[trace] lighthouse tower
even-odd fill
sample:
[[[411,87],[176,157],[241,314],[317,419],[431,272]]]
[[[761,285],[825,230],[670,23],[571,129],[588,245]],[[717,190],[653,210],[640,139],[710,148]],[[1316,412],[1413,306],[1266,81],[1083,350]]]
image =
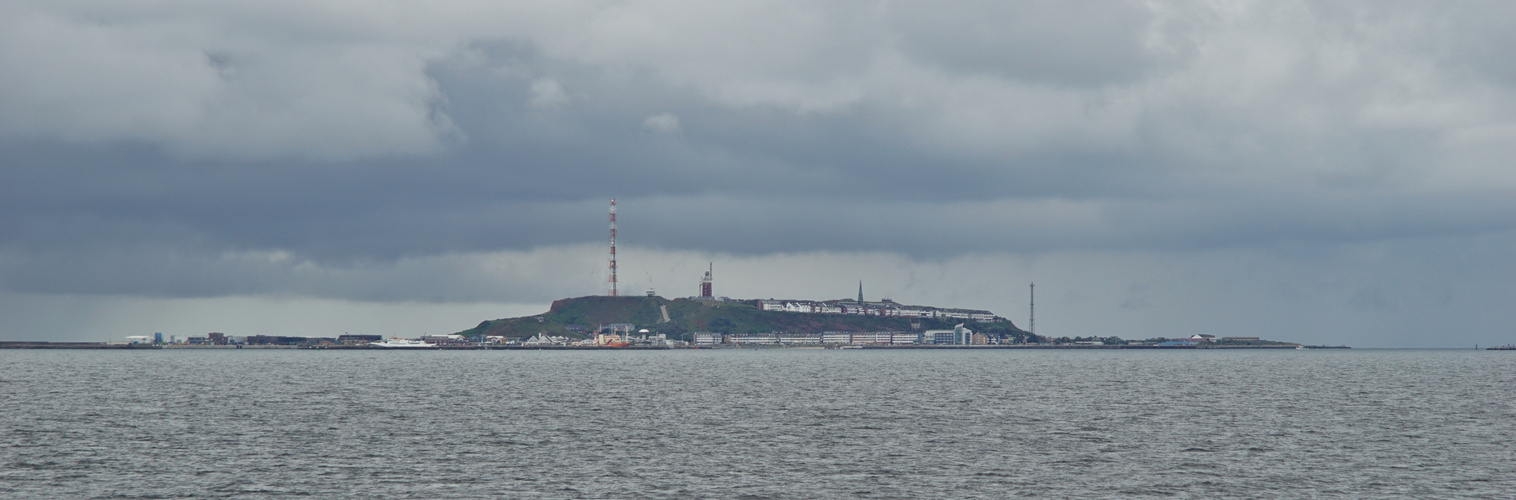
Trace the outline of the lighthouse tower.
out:
[[[713,263],[708,263],[709,269],[703,276],[700,287],[700,298],[709,299],[713,298],[712,289],[712,279]]]

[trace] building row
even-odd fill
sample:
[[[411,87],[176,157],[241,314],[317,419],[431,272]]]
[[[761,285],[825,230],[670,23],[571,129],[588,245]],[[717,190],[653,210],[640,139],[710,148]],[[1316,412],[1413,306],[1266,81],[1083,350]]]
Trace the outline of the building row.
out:
[[[805,333],[760,333],[726,334],[707,332],[694,333],[694,343],[698,346],[732,345],[737,346],[767,345],[776,346],[825,345],[986,345],[991,341],[986,335],[976,333],[960,324],[953,330],[929,330],[922,332],[824,332],[819,334]]]
[[[259,335],[234,336],[213,332],[203,336],[191,336],[181,341],[172,337],[166,342],[161,333],[151,336],[127,336],[127,343],[156,344],[215,345],[233,346],[244,345],[254,346],[259,345],[311,346],[332,345],[366,345],[386,339],[381,335],[346,334],[336,337],[318,337]],[[477,344],[481,340],[454,335],[425,335],[419,340],[438,345],[466,345]],[[505,337],[493,336],[483,339],[485,343],[505,343]]]
[[[766,299],[758,301],[760,309],[767,311],[779,311],[786,312],[861,315],[918,319],[937,319],[966,320],[982,322],[1005,321],[988,310],[978,310],[904,305],[888,300],[869,302],[845,300],[819,301]]]

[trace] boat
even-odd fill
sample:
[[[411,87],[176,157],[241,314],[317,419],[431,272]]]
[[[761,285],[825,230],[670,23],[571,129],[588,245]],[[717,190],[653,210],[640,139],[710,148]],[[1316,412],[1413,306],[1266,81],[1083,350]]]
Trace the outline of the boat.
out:
[[[414,340],[395,337],[383,342],[371,342],[369,345],[384,348],[432,348],[437,346],[433,344],[420,340]]]

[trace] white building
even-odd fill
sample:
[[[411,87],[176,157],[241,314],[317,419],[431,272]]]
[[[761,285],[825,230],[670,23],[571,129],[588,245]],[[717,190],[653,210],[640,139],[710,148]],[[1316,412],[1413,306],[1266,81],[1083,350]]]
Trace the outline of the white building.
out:
[[[808,313],[815,313],[820,311],[820,305],[813,302],[805,301],[793,301],[785,304],[785,309],[787,312]]]
[[[779,334],[773,333],[760,333],[756,334],[740,334],[725,336],[731,343],[737,345],[774,345],[779,344],[780,340]]]
[[[965,328],[961,323],[955,326],[954,333],[955,344],[960,345],[967,345],[972,344],[972,340],[973,334],[972,330]]]
[[[822,336],[813,334],[779,334],[778,340],[780,344],[789,345],[822,344]]]
[[[824,332],[822,335],[822,342],[826,344],[850,344],[852,341],[852,334],[848,332]]]

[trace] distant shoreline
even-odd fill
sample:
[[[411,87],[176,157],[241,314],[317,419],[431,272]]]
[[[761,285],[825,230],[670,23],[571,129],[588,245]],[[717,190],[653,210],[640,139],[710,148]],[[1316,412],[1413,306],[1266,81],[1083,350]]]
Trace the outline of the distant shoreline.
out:
[[[997,345],[878,345],[838,346],[643,346],[610,347],[606,346],[531,346],[509,345],[453,345],[422,348],[390,348],[360,345],[297,346],[287,345],[250,345],[118,344],[95,342],[48,342],[0,341],[0,349],[166,349],[170,350],[233,349],[373,350],[378,351],[443,350],[724,350],[823,349],[924,350],[1049,350],[1234,350],[1242,349],[1295,350],[1295,345],[1245,346],[1199,346],[1191,345],[1169,346],[1147,345],[1053,345],[1031,344]],[[1305,346],[1306,350],[1323,349],[1352,349],[1347,346]]]

